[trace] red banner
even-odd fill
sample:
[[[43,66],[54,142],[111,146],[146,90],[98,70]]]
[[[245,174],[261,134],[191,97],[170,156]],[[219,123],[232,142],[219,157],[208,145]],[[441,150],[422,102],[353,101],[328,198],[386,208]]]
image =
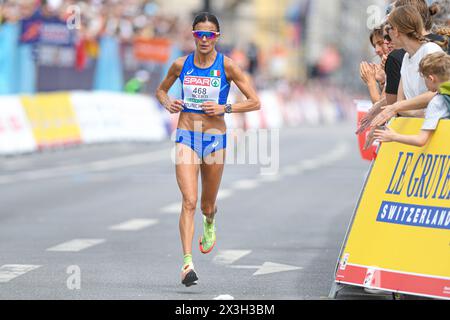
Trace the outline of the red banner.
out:
[[[171,52],[171,43],[169,39],[161,38],[145,39],[139,38],[134,41],[134,54],[136,59],[140,61],[165,63],[169,60]]]

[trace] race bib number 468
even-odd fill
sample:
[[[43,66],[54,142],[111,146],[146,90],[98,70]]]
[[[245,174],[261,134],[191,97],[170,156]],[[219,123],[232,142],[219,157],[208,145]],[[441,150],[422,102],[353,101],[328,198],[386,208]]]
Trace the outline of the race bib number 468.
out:
[[[185,76],[183,85],[184,95],[184,100],[185,108],[196,110],[202,110],[201,105],[205,102],[211,101],[217,103],[218,103],[219,99],[221,82],[221,78],[189,76]]]

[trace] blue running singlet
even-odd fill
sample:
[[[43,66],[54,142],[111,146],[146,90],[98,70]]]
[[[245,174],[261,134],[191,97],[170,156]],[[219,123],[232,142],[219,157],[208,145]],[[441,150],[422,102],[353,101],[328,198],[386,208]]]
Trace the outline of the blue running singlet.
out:
[[[230,84],[227,80],[224,65],[224,55],[218,52],[215,61],[211,67],[204,69],[196,67],[194,63],[194,53],[191,53],[187,58],[185,62],[179,78],[182,85],[182,99],[184,103],[184,112],[205,114],[201,107],[202,103],[210,101],[223,105],[227,103],[228,96],[230,89]]]
[[[182,85],[182,99],[184,104],[184,108],[182,112],[204,114],[201,105],[205,102],[211,101],[221,105],[226,105],[230,88],[230,84],[226,77],[224,65],[224,55],[218,52],[215,61],[211,67],[203,69],[195,66],[194,61],[194,53],[190,53],[185,62],[179,78]],[[226,148],[226,134],[220,135],[177,129],[176,136],[176,143],[180,143],[186,145],[196,152],[200,160],[213,153]]]

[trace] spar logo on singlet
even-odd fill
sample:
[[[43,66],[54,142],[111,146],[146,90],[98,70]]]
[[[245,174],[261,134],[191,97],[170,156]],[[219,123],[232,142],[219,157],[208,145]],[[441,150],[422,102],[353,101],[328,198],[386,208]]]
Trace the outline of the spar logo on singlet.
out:
[[[211,78],[207,77],[203,77],[189,76],[190,77],[185,77],[184,81],[184,85],[195,86],[199,86],[210,87],[211,85]]]
[[[211,82],[211,85],[214,87],[219,87],[220,85],[220,80],[216,78],[213,78]]]

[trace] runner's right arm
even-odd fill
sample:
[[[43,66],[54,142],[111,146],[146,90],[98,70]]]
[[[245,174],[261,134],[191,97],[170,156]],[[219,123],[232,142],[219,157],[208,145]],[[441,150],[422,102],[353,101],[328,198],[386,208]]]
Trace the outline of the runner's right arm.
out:
[[[167,110],[172,114],[181,112],[183,109],[183,102],[180,100],[176,100],[172,101],[168,95],[169,90],[178,78],[180,76],[186,57],[181,57],[174,62],[170,68],[165,78],[161,83],[156,92],[156,97],[161,104]]]

